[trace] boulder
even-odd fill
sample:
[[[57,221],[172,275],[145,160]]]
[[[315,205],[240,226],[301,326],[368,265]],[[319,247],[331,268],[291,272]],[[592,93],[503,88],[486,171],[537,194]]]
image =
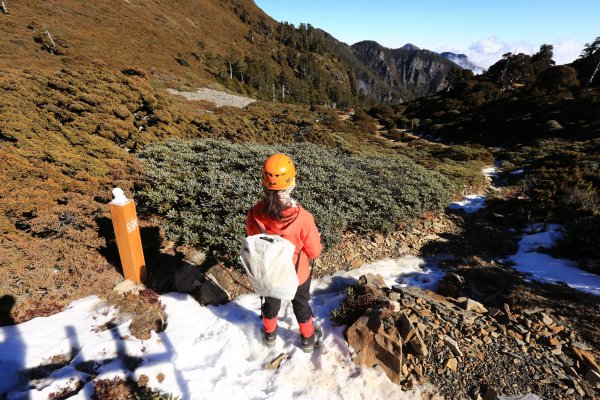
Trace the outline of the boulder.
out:
[[[211,305],[221,305],[229,301],[229,296],[227,292],[221,288],[217,282],[213,278],[212,280],[208,275],[207,278],[197,291],[194,292],[195,296],[199,301],[202,305],[206,306]]]
[[[463,303],[462,305],[465,310],[468,311],[474,312],[479,314],[483,314],[487,313],[488,310],[480,303],[471,299],[467,298]]]
[[[359,277],[358,284],[361,285],[367,285],[382,289],[387,289],[388,287],[384,280],[382,276],[378,274],[368,273]]]
[[[188,263],[184,263],[177,268],[175,275],[175,286],[177,291],[183,293],[188,293],[192,292],[195,288],[201,285],[204,278],[202,274],[199,269],[195,265]]]
[[[385,329],[379,312],[375,310],[368,310],[365,314],[356,321],[352,326],[348,328],[347,336],[349,345],[354,349],[355,353],[354,362],[360,365],[371,367],[378,364],[383,370],[392,382],[399,384],[402,376],[402,341],[395,329],[391,329],[389,332]]]

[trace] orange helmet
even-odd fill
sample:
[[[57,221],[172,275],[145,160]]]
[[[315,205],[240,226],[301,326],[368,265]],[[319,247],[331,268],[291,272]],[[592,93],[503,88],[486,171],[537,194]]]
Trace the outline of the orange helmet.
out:
[[[262,174],[262,185],[266,188],[272,190],[283,190],[289,188],[294,182],[296,174],[295,168],[292,159],[284,154],[276,154],[269,157],[264,164]]]

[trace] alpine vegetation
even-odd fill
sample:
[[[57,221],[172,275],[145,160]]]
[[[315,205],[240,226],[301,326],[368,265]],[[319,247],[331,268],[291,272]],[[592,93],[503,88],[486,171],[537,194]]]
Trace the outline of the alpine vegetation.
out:
[[[407,223],[429,211],[440,211],[451,198],[451,186],[445,177],[416,164],[404,156],[367,156],[346,154],[308,143],[299,143],[276,146],[229,142],[221,140],[203,139],[194,141],[174,140],[149,145],[139,154],[145,165],[146,183],[138,195],[141,208],[164,217],[166,233],[169,239],[181,244],[203,246],[212,257],[235,259],[241,240],[245,235],[245,222],[246,212],[262,194],[259,180],[262,163],[269,155],[279,152],[291,155],[298,167],[297,187],[293,195],[307,209],[313,213],[326,247],[334,245],[344,231],[389,233],[400,223]]]

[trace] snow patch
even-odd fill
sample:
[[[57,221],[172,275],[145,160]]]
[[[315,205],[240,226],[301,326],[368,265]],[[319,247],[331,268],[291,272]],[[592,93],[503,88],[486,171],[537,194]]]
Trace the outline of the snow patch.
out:
[[[115,319],[116,311],[94,296],[74,302],[63,312],[47,317],[34,319],[19,325],[0,328],[0,393],[8,393],[7,399],[44,399],[80,381],[85,385],[72,399],[90,399],[93,393],[92,375],[75,369],[76,364],[93,361],[97,375],[94,380],[131,377],[136,381],[144,374],[150,387],[188,399],[287,399],[300,398],[323,399],[353,399],[376,398],[421,399],[422,386],[406,393],[391,382],[380,368],[369,368],[356,365],[351,360],[352,354],[343,336],[345,327],[333,326],[329,318],[331,310],[339,305],[344,296],[346,287],[368,272],[381,274],[388,285],[412,285],[433,289],[444,273],[433,267],[428,267],[423,260],[413,256],[383,260],[312,282],[312,304],[316,322],[324,331],[323,346],[311,354],[302,353],[297,325],[290,302],[284,302],[279,317],[279,334],[274,350],[262,346],[262,333],[259,315],[260,301],[257,295],[244,295],[220,307],[201,307],[190,295],[173,293],[160,296],[168,317],[166,330],[157,334],[153,331],[149,340],[138,340],[129,333],[130,321],[120,322]],[[30,383],[20,371],[37,367],[55,355],[66,355],[66,366],[61,365],[46,379]],[[283,352],[289,356],[276,371],[268,370],[263,366]],[[141,363],[137,368],[131,366],[131,360]],[[108,325],[112,320],[117,326]]]
[[[490,167],[482,169],[482,174],[483,172],[484,176],[494,178],[498,176],[498,171],[496,167]]]
[[[451,203],[448,208],[452,210],[462,210],[468,214],[474,213],[485,207],[486,195],[465,195],[461,201]]]
[[[514,269],[531,275],[531,279],[538,281],[552,283],[562,282],[573,288],[589,293],[600,296],[600,276],[583,270],[579,269],[574,261],[556,258],[538,251],[553,247],[563,234],[563,228],[559,225],[553,224],[544,229],[539,225],[532,225],[525,231],[530,233],[521,237],[517,253],[509,258],[515,263]]]

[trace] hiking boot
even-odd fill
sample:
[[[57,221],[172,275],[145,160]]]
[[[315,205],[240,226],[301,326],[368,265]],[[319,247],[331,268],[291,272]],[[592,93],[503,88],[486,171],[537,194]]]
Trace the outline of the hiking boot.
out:
[[[277,330],[274,331],[269,333],[268,332],[264,332],[263,342],[268,348],[272,348],[275,346],[277,335]]]
[[[315,326],[314,331],[312,335],[308,337],[301,336],[302,350],[306,353],[312,353],[315,347],[320,345],[320,340],[322,336],[322,332],[319,328]]]

